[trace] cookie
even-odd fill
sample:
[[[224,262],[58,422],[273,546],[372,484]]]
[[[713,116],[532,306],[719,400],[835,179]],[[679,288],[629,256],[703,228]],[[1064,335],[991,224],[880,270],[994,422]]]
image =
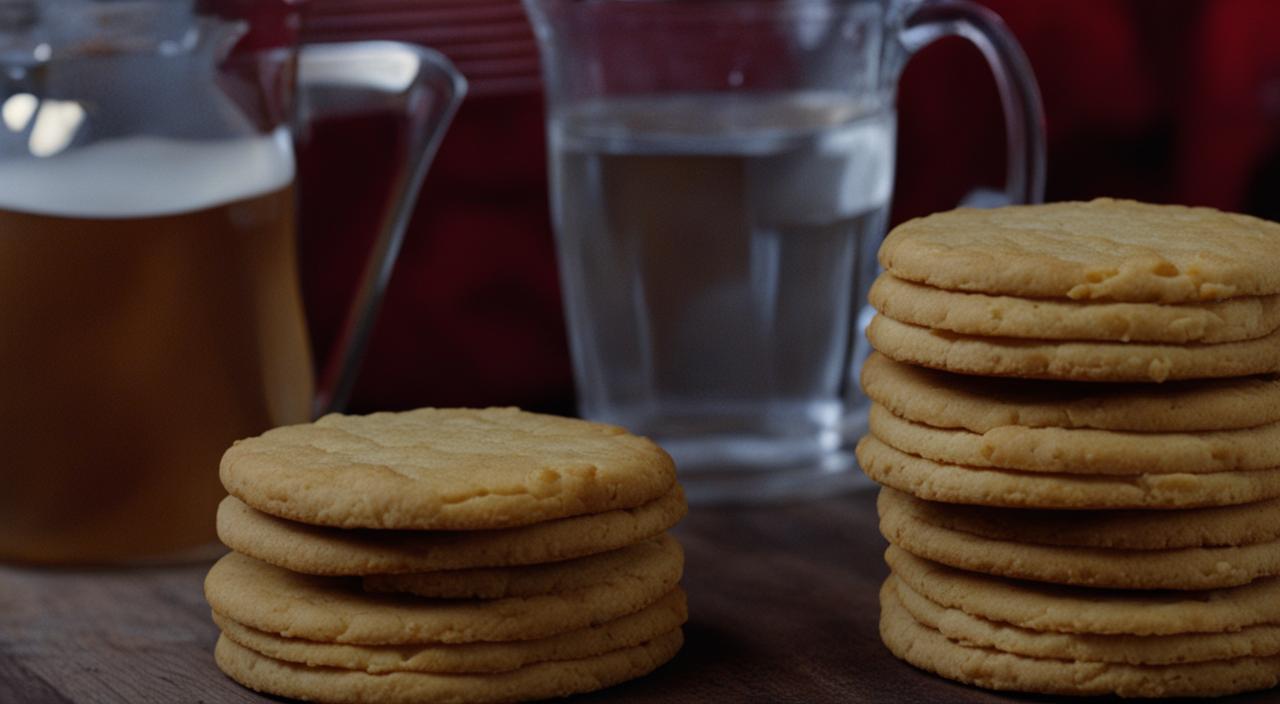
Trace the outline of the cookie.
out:
[[[673,567],[672,555],[679,555],[679,564],[683,565],[683,552],[679,544],[668,534],[623,548],[569,561],[514,567],[483,568],[397,575],[373,575],[364,577],[363,586],[367,592],[398,592],[433,598],[466,599],[492,599],[533,596],[571,592],[614,581],[638,572],[660,573]]]
[[[688,511],[683,492],[678,485],[662,497],[639,507],[553,520],[512,529],[449,532],[342,530],[312,526],[270,516],[253,509],[233,497],[226,498],[218,508],[217,529],[219,539],[232,549],[292,571],[318,575],[357,575],[405,573],[532,564],[564,560],[616,549],[656,536],[676,524]]]
[[[443,674],[506,672],[541,662],[580,659],[639,645],[679,628],[687,619],[686,596],[678,587],[654,604],[632,614],[574,631],[537,640],[446,645],[363,646],[316,642],[287,638],[250,628],[214,613],[214,619],[226,638],[269,658],[316,667],[329,667],[377,674],[395,672],[423,672]]]
[[[1033,631],[1111,635],[1121,634],[1142,636],[1231,632],[1260,625],[1280,625],[1280,578],[1263,579],[1244,586],[1201,592],[1106,590],[1018,581],[959,570],[920,558],[891,545],[884,557],[899,580],[920,595],[943,607],[957,609],[976,617]]]
[[[877,278],[870,289],[869,301],[876,310],[890,318],[923,327],[976,336],[1076,340],[1169,343],[1173,344],[1229,342],[1259,338],[1280,328],[1280,295],[1254,296],[1204,303],[1182,304],[1121,303],[1027,298],[947,291],[899,279],[887,273]]]
[[[508,672],[493,674],[433,674],[417,672],[396,672],[374,675],[366,672],[309,666],[273,659],[244,647],[225,637],[220,638],[215,649],[215,658],[220,669],[234,680],[255,691],[297,699],[338,704],[419,704],[423,702],[453,702],[457,704],[473,704],[538,700],[597,690],[648,674],[675,656],[683,642],[682,632],[675,630],[645,643],[582,659],[538,663]]]
[[[974,468],[940,463],[902,452],[867,434],[856,446],[856,456],[863,471],[876,482],[930,501],[1016,508],[1072,509],[1175,509],[1244,504],[1280,497],[1280,469],[1199,474],[1078,475],[1021,472],[1014,470]]]
[[[879,503],[881,532],[890,543],[917,556],[960,569],[1005,577],[1061,584],[1122,589],[1204,590],[1242,585],[1259,578],[1280,575],[1280,541],[1235,547],[1187,548],[1168,550],[1122,550],[1038,545],[1019,541],[993,539],[935,526],[917,519],[908,512],[895,509],[892,499],[885,501],[883,494]]]
[[[1280,423],[1238,430],[1191,433],[1141,433],[1089,429],[1029,428],[1015,425],[995,428],[980,434],[964,430],[936,428],[897,417],[882,406],[873,403],[869,416],[869,431],[884,442],[904,452],[947,464],[1073,474],[1129,475],[1247,471],[1280,467]]]
[[[1186,303],[1280,293],[1280,271],[1272,263],[1280,259],[1280,225],[1260,219],[1203,208],[1147,204],[1123,200],[1099,199],[1087,202],[1069,202],[990,209],[959,209],[901,223],[887,236],[879,251],[879,263],[896,277],[942,289],[1027,297],[1134,302]]]
[[[1280,331],[1253,340],[1207,345],[1173,345],[1109,342],[1059,342],[1029,339],[976,337],[915,326],[877,314],[866,330],[871,345],[878,351],[898,361],[962,374],[1060,380],[1129,382],[1231,377],[1273,373],[1280,367]]]
[[[631,435],[620,427],[505,408],[473,409],[426,409],[397,413],[377,413],[366,416],[327,415],[313,423],[276,428],[254,438],[237,441],[222,457],[219,476],[229,493],[261,512],[309,524],[346,528],[461,530],[505,528],[572,516],[636,507],[669,493],[675,482],[675,466],[667,453],[647,439]]]
[[[364,593],[358,579],[308,576],[290,572],[233,552],[218,560],[205,579],[205,597],[214,611],[248,627],[286,637],[323,642],[363,645],[396,645],[416,643],[462,643],[546,638],[624,616],[653,604],[675,588],[682,569],[681,555],[673,550],[662,570],[634,571],[587,588],[565,593],[481,601],[424,599],[405,595]]]
[[[1249,657],[1268,657],[1280,654],[1280,625],[1261,625],[1224,633],[1203,633],[1150,636],[1074,634],[1032,631],[971,616],[958,609],[945,608],[925,598],[900,582],[896,577],[890,576],[881,591],[893,591],[905,610],[921,625],[939,632],[950,640],[973,646],[992,649],[1035,658],[1121,663],[1133,665],[1165,665]]]
[[[1210,380],[1191,380],[1161,384],[1081,384],[1068,382],[965,376],[901,363],[875,352],[864,362],[861,379],[865,394],[897,416],[936,427],[965,429],[980,433],[1005,426],[1079,428],[1144,432],[1171,432],[1233,430],[1280,422],[1280,376],[1257,376]]]
[[[1033,658],[951,640],[938,631],[924,626],[913,618],[892,590],[882,591],[880,631],[882,639],[895,656],[915,666],[947,678],[990,689],[1062,695],[1097,695],[1114,694],[1124,697],[1166,697],[1219,696],[1274,687],[1280,681],[1280,656],[1239,658],[1173,665],[1135,665],[1101,662]]]
[[[1044,545],[1127,550],[1166,550],[1183,548],[1240,546],[1280,541],[1280,500],[1275,499],[1247,504],[1174,511],[1148,510],[1053,511],[1032,509],[1014,509],[923,501],[893,488],[883,487],[878,500],[882,510],[887,506],[930,525],[992,539]]]

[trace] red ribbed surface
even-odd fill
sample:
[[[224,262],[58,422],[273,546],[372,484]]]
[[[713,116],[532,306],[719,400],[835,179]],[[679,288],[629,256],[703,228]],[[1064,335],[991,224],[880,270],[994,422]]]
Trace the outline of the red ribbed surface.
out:
[[[451,59],[470,82],[470,96],[521,93],[537,90],[540,80],[536,45],[523,8],[517,0],[311,0],[306,7],[303,32],[307,41],[348,41],[366,39],[388,39],[415,43],[439,50]]]

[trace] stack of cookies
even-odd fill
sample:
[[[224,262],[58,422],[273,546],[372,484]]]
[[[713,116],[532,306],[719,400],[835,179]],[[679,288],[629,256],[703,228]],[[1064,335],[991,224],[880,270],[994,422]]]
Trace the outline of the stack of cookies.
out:
[[[688,510],[669,455],[651,442],[612,426],[506,409],[425,409],[404,413],[325,417],[311,424],[279,428],[235,444],[223,457],[220,476],[230,494],[218,511],[218,536],[234,550],[213,566],[204,589],[222,634],[216,648],[216,662],[232,679],[261,692],[321,702],[500,702],[534,700],[594,690],[646,674],[673,657],[681,645],[687,605],[680,586],[684,553],[667,532]]]
[[[891,233],[879,251],[884,272],[870,294],[879,313],[867,331],[875,352],[864,366],[862,385],[874,404],[857,454],[864,471],[883,486],[878,503],[892,573],[882,590],[881,638],[899,658],[948,678],[995,689],[1057,694],[1114,694],[1139,697],[1218,695],[1274,687],[1280,674],[1280,377],[1280,225],[1206,209],[1101,200],[981,211],[959,210],[908,222]]]

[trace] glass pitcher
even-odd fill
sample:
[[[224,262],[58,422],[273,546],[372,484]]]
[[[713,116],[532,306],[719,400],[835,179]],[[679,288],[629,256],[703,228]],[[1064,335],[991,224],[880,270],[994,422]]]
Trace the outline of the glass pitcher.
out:
[[[584,417],[621,424],[660,442],[674,456],[690,501],[755,500],[831,493],[859,480],[850,444],[865,430],[868,403],[857,383],[857,370],[868,349],[859,325],[893,193],[897,78],[911,53],[942,36],[961,36],[975,43],[987,58],[1002,94],[1008,138],[1007,202],[1033,202],[1043,197],[1044,139],[1038,91],[1026,58],[996,15],[962,0],[526,0],[543,59],[553,214],[579,406]]]
[[[342,406],[426,168],[464,92],[463,80],[440,54],[411,45],[379,42],[296,47],[286,33],[296,26],[296,7],[283,1],[271,27],[220,16],[235,2],[195,4],[189,0],[52,0],[8,2],[0,4],[0,364],[0,559],[39,562],[96,562],[168,557],[212,541],[214,509],[224,493],[218,481],[218,458],[231,441]],[[384,218],[333,360],[315,382],[296,264],[293,127],[319,115],[390,110],[404,113],[406,146]]]

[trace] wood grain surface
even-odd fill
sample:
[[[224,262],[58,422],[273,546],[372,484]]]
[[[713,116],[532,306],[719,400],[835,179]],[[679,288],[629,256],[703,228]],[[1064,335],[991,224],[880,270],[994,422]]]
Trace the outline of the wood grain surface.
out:
[[[874,492],[867,488],[843,497],[801,504],[743,508],[696,508],[677,531],[687,550],[688,564],[685,583],[691,597],[692,620],[686,628],[687,644],[677,659],[646,679],[578,699],[574,702],[750,702],[803,703],[848,702],[952,703],[1049,702],[1056,698],[998,695],[946,682],[896,661],[882,648],[877,635],[877,590],[886,573],[881,557],[884,545],[875,528]],[[282,701],[243,690],[219,673],[211,656],[216,634],[200,589],[208,563],[160,568],[51,570],[0,566],[0,704],[111,702],[138,704],[211,704]],[[1216,700],[1224,704],[1280,703],[1280,691]]]

